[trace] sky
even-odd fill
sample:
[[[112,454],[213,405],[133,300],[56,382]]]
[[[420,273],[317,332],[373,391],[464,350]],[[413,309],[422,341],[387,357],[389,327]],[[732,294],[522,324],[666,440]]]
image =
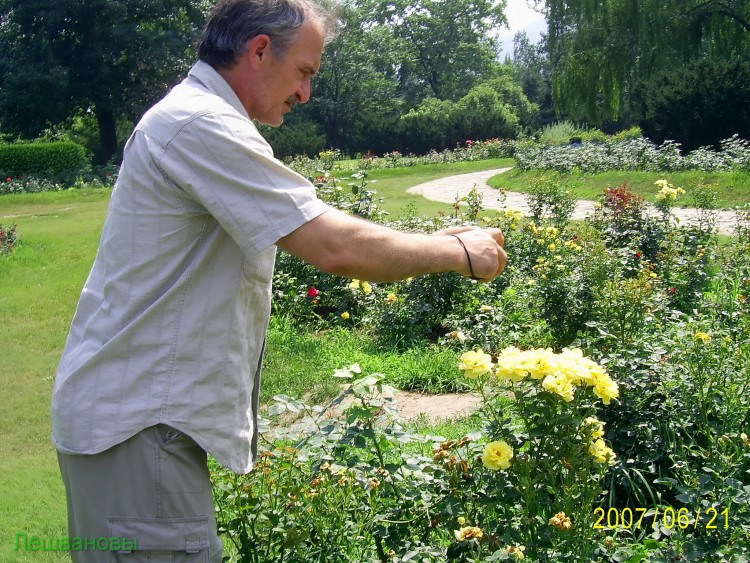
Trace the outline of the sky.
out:
[[[505,59],[506,55],[512,56],[513,52],[513,38],[516,32],[524,30],[526,31],[530,41],[534,43],[538,42],[541,33],[546,31],[547,26],[543,15],[529,8],[526,0],[507,0],[506,15],[509,23],[510,29],[500,28],[498,35],[502,49],[500,57],[501,61]]]

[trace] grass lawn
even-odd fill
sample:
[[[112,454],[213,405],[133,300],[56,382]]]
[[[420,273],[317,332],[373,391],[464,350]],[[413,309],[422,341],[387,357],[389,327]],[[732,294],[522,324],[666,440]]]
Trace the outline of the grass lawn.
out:
[[[698,187],[711,188],[716,195],[716,205],[722,209],[730,209],[750,203],[750,172],[698,172],[694,171],[669,173],[650,172],[612,171],[596,174],[585,174],[575,173],[560,175],[559,180],[569,186],[577,198],[594,200],[608,188],[619,187],[626,182],[631,191],[643,197],[648,201],[653,202],[659,189],[654,183],[657,179],[665,179],[673,185],[681,187],[688,193],[677,202],[681,206],[690,207],[694,205],[690,194]],[[547,172],[512,170],[506,173],[493,177],[488,181],[491,186],[515,192],[527,192],[542,178],[551,174]]]
[[[53,552],[14,552],[16,533],[52,539],[66,535],[64,489],[59,476],[55,452],[50,439],[49,406],[54,374],[81,289],[95,254],[109,197],[109,190],[77,190],[65,192],[0,196],[0,224],[18,223],[23,242],[11,256],[0,258],[0,339],[3,343],[0,364],[0,386],[3,390],[5,423],[0,429],[0,442],[3,448],[0,465],[3,478],[0,484],[0,561],[60,560],[68,556]]]

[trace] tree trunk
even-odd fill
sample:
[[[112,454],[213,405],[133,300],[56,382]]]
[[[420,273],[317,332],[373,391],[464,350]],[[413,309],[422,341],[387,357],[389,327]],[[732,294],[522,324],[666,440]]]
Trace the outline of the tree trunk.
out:
[[[108,103],[97,103],[95,106],[95,114],[99,125],[100,141],[100,149],[99,153],[95,158],[98,164],[105,164],[115,156],[119,161],[116,122],[112,106]]]

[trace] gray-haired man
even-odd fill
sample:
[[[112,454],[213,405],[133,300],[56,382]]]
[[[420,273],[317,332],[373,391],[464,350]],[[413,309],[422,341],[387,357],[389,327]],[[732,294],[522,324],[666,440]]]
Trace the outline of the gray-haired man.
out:
[[[249,472],[253,463],[262,354],[270,311],[271,282],[277,245],[328,272],[372,281],[391,281],[412,276],[451,270],[489,282],[503,270],[506,260],[500,230],[457,229],[432,235],[405,234],[337,212],[317,199],[310,183],[274,159],[271,148],[258,133],[252,120],[278,126],[295,104],[308,102],[325,44],[334,29],[332,14],[308,0],[221,0],[211,14],[199,44],[199,59],[185,80],[145,114],[129,139],[96,259],[83,291],[58,371],[52,404],[53,435],[68,496],[70,538],[85,538],[87,548],[101,545],[99,538],[120,538],[104,552],[95,548],[71,552],[77,561],[144,560],[162,555],[182,561],[221,561],[222,551],[216,528],[205,452],[237,472]]]

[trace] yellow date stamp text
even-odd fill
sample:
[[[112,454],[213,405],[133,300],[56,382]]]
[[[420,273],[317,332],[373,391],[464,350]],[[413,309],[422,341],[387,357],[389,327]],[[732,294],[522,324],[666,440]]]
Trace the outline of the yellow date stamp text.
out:
[[[618,528],[635,529],[647,526],[652,528],[661,527],[670,529],[675,528],[683,529],[692,528],[696,529],[701,527],[707,530],[723,528],[728,529],[730,521],[729,507],[723,509],[712,507],[705,509],[698,508],[692,511],[685,507],[677,509],[668,506],[648,508],[641,507],[631,508],[613,508],[606,509],[599,507],[594,510],[595,521],[593,529],[614,529]]]

